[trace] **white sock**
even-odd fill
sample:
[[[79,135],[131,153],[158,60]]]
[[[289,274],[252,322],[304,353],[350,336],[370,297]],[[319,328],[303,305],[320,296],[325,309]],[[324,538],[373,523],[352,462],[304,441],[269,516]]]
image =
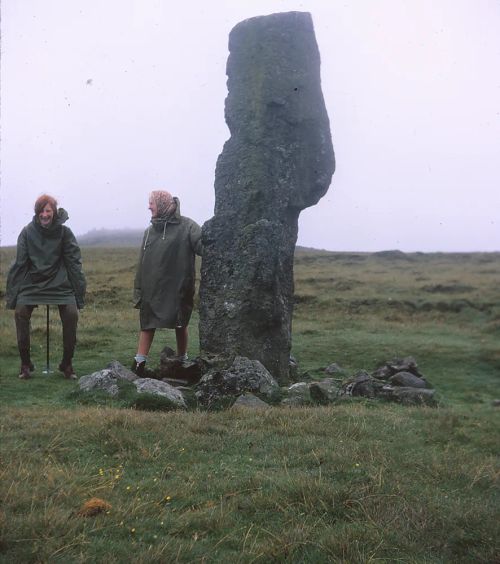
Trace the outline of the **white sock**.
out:
[[[139,354],[140,353],[136,354],[134,358],[138,365],[139,364],[140,364],[147,361],[147,355]]]

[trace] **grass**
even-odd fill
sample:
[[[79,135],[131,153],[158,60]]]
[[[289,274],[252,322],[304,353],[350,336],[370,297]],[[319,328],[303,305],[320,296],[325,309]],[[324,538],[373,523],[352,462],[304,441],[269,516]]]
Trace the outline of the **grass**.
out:
[[[18,362],[12,313],[3,313],[0,322],[2,367],[0,496],[0,562],[497,562],[499,558],[498,448],[499,410],[491,402],[498,397],[500,308],[497,286],[500,273],[499,254],[390,256],[356,253],[299,252],[297,256],[293,353],[311,378],[322,378],[322,368],[335,361],[349,373],[374,367],[395,356],[415,356],[421,370],[439,392],[439,408],[413,408],[362,400],[315,408],[275,408],[263,414],[243,411],[154,412],[115,407],[111,402],[88,406],[77,403],[76,384],[62,379],[58,373],[43,377],[39,372],[45,363],[45,313],[42,307],[33,316],[33,357],[38,367],[35,379],[25,382],[17,379]],[[130,305],[136,250],[84,249],[84,262],[89,284],[88,304],[80,319],[75,367],[80,375],[95,371],[114,359],[129,365],[137,342],[137,313]],[[60,357],[60,324],[55,313],[51,326],[51,364],[56,367]],[[112,506],[91,517],[79,513],[84,503],[96,496]],[[151,355],[157,358],[164,344],[173,345],[173,332],[160,332]],[[197,355],[197,315],[191,322],[190,356]],[[12,249],[1,249],[2,266],[10,261]]]

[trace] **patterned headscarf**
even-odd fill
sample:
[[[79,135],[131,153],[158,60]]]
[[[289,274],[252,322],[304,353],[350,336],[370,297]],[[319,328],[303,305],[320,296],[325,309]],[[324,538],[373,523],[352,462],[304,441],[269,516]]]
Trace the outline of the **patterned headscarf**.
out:
[[[156,190],[151,192],[150,197],[155,203],[157,207],[157,217],[158,219],[167,217],[174,213],[176,209],[176,204],[172,195],[167,191],[160,190]]]

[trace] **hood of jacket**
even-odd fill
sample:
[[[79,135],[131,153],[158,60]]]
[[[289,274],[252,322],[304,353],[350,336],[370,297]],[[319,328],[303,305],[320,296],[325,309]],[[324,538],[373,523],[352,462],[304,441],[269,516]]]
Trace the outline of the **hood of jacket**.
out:
[[[38,216],[34,214],[32,222],[35,227],[43,236],[48,237],[58,237],[61,232],[62,226],[69,218],[68,212],[63,208],[58,208],[58,211],[52,222],[50,226],[46,228],[40,224]]]

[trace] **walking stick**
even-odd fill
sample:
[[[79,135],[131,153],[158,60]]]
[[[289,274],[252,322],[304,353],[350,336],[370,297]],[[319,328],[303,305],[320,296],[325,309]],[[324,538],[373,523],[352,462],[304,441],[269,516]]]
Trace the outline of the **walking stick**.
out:
[[[50,349],[49,326],[49,305],[46,305],[46,366],[45,370],[43,370],[42,374],[49,374],[53,372],[50,368],[50,355],[49,353]]]

